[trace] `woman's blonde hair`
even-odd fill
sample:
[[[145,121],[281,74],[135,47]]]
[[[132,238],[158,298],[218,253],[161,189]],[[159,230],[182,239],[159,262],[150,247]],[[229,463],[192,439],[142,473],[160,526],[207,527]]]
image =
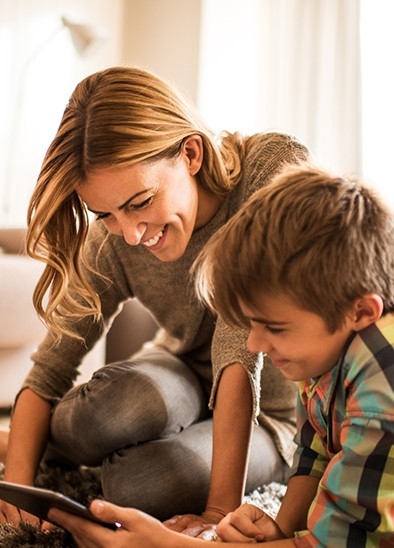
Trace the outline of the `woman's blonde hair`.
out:
[[[333,176],[313,166],[287,168],[269,185],[257,191],[228,222],[212,237],[195,262],[194,270],[199,296],[229,322],[237,324],[246,324],[238,302],[242,301],[253,308],[258,292],[274,296],[280,293],[289,295],[301,307],[322,317],[331,333],[339,328],[355,299],[369,293],[377,293],[382,297],[386,311],[394,309],[394,225],[392,215],[375,192],[355,179]]]
[[[92,314],[98,321],[101,313],[99,298],[88,282],[82,251],[87,234],[89,221],[84,207],[76,192],[76,188],[85,181],[90,173],[103,168],[128,166],[148,160],[152,161],[177,156],[184,139],[193,134],[201,136],[204,150],[202,166],[197,176],[199,184],[217,195],[224,195],[238,182],[246,141],[238,134],[223,133],[216,138],[206,126],[190,102],[171,86],[154,74],[137,67],[112,67],[89,76],[78,84],[67,105],[57,133],[46,154],[28,209],[27,251],[33,257],[46,262],[46,267],[34,293],[33,300],[37,311],[56,336],[65,333],[76,336],[63,320],[67,318],[81,318]]]

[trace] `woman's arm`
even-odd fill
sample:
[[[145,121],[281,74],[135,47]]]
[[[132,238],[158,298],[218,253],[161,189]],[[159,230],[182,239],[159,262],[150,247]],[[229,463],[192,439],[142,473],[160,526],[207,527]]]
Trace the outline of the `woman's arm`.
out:
[[[235,509],[241,503],[244,492],[252,425],[252,397],[250,381],[244,368],[239,364],[233,364],[223,370],[217,390],[213,415],[213,449],[210,486],[206,508],[202,516],[184,515],[168,520],[165,524],[172,530],[195,536],[205,529],[206,525],[218,523],[227,513]],[[211,528],[207,527],[205,532],[209,533]]]
[[[244,368],[239,364],[234,364],[225,368],[222,373],[217,391],[213,416],[213,450],[210,487],[206,509],[204,515],[218,521],[241,504],[244,493],[252,426],[252,397],[250,381]]]
[[[12,418],[8,444],[4,479],[11,482],[33,485],[39,464],[47,443],[52,405],[28,388],[21,392],[16,403]],[[21,515],[10,505],[0,502],[0,521],[19,521]],[[27,514],[23,513],[23,519],[36,522],[36,518],[29,519]]]

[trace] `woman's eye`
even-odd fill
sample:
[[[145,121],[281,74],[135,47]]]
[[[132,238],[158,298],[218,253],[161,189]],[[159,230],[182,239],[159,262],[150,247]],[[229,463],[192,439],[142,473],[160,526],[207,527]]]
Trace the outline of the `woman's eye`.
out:
[[[153,198],[152,196],[137,204],[130,204],[129,206],[129,210],[132,211],[143,209],[143,208],[148,206],[152,202]]]
[[[135,204],[129,204],[127,208],[127,211],[132,212],[138,210],[140,210],[150,205],[153,199],[153,196],[152,196],[139,203]],[[107,219],[112,215],[109,213],[98,213],[94,216],[96,220],[103,220]]]
[[[99,213],[95,215],[95,219],[96,221],[106,219],[108,218],[110,214],[108,213]]]

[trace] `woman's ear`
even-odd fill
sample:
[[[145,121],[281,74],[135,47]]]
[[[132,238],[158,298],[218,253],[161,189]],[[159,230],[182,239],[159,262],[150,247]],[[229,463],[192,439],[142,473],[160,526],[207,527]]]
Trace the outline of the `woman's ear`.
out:
[[[367,294],[360,298],[356,299],[351,315],[352,317],[354,331],[360,331],[365,328],[374,323],[382,316],[384,308],[383,299],[377,294]]]
[[[200,135],[192,135],[184,139],[182,146],[185,155],[188,161],[189,165],[189,171],[192,176],[196,175],[200,169],[202,164],[203,158],[203,152],[204,152],[202,139]]]

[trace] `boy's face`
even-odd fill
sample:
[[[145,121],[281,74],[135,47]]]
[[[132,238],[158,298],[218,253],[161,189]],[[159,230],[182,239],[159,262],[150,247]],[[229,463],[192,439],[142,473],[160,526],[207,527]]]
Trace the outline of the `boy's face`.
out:
[[[253,309],[240,301],[241,310],[250,323],[250,332],[248,340],[248,348],[252,353],[262,352],[269,357],[273,365],[277,367],[286,378],[296,381],[319,376],[330,370],[336,363],[348,338],[352,332],[351,326],[353,322],[348,318],[340,329],[333,333],[329,332],[323,319],[316,314],[299,307],[289,296],[282,294],[273,297],[259,292],[256,296]]]

